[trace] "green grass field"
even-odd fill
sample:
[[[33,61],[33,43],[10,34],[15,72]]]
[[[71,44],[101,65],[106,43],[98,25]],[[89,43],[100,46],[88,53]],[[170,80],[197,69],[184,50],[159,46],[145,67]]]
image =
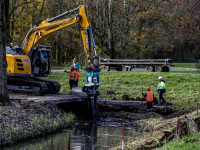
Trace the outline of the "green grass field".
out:
[[[199,100],[200,94],[199,90],[200,86],[200,74],[197,72],[187,73],[189,72],[171,72],[167,73],[161,72],[163,73],[151,72],[129,72],[121,71],[123,72],[111,71],[107,72],[103,71],[100,74],[100,82],[101,86],[99,87],[100,95],[99,99],[110,99],[115,98],[121,100],[123,95],[128,95],[132,98],[142,97],[142,90],[144,93],[149,85],[157,98],[158,98],[157,87],[159,82],[157,77],[161,75],[166,82],[166,89],[167,93],[164,94],[164,98],[169,102],[173,103],[173,108],[181,108],[196,107],[200,103]],[[60,93],[70,93],[69,84],[69,74],[62,72],[51,73],[51,74],[48,78],[52,80],[56,80],[61,84],[61,88]],[[83,87],[86,82],[85,75],[86,77],[86,71],[80,71],[79,87]],[[111,90],[115,91],[116,95],[105,95],[105,90]]]
[[[171,69],[195,69],[196,67],[196,63],[175,63],[175,67],[168,67]]]

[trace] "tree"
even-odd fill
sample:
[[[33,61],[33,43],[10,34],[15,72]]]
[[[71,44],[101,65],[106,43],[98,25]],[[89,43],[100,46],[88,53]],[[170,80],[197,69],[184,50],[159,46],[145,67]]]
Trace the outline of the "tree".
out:
[[[78,59],[79,54],[80,54],[84,53],[83,48],[83,46],[81,38],[81,33],[80,33],[78,24],[75,24],[53,33],[49,35],[48,36],[43,42],[44,45],[48,45],[52,46],[51,50],[53,55],[53,65],[61,65],[66,63],[70,63],[70,65],[75,56],[77,61]],[[67,2],[63,0],[50,0],[45,3],[45,8],[46,12],[44,12],[44,18],[46,19],[47,17],[51,18],[57,16],[55,15],[59,15],[68,10],[71,10],[78,7],[78,4],[74,3],[74,1],[69,1]],[[70,14],[65,16],[65,18],[69,18],[72,14]],[[77,11],[73,13],[78,13],[78,11]]]
[[[0,102],[4,104],[6,103],[10,103],[9,96],[8,97],[7,80],[7,74],[6,67],[7,69],[6,53],[5,46],[6,38],[5,34],[6,36],[6,16],[5,9],[9,6],[5,6],[9,3],[5,2],[8,0],[0,0],[0,31]]]
[[[95,1],[95,2],[91,0],[92,1],[88,1],[88,8],[90,16],[90,20],[92,24],[93,31],[96,38],[95,40],[98,46],[100,47],[104,54],[105,54],[111,58],[125,58],[127,50],[131,43],[134,42],[134,38],[131,34],[131,26],[134,19],[136,18],[140,4],[139,2],[135,2],[131,0],[122,1],[116,0],[99,0]]]

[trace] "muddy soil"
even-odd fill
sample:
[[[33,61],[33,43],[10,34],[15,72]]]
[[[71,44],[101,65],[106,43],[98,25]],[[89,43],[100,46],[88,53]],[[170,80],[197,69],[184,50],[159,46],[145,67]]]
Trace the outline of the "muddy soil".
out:
[[[147,112],[146,103],[144,104],[139,105],[141,106],[119,106],[121,107],[115,106],[109,106],[111,105],[105,106],[103,105],[99,106],[99,110],[101,118],[102,117],[107,117],[107,116],[120,118],[124,118],[134,120],[139,120],[151,118],[156,117],[162,117],[171,118],[176,117],[188,112],[188,110],[181,110],[179,111],[175,110],[172,108],[173,104],[171,103],[167,104],[173,109],[167,108],[166,109],[164,108],[162,109],[163,111],[160,110],[155,108],[156,109],[152,109],[156,112],[149,113]],[[145,102],[147,100],[144,98],[137,97],[136,99],[132,98],[131,98],[127,95],[123,95],[122,98],[122,100],[133,101],[141,101]],[[154,105],[158,105],[158,101],[157,97],[154,97],[153,100]],[[162,107],[164,105],[162,101],[161,104]]]
[[[150,113],[143,112],[135,113],[137,112],[120,111],[116,112],[114,111],[102,112],[100,113],[101,117],[104,117],[109,116],[122,118],[130,120],[136,120],[138,124],[140,127],[138,131],[142,134],[141,135],[129,141],[125,142],[125,149],[134,150],[132,149],[141,150],[149,150],[157,148],[163,146],[164,141],[169,141],[179,137],[182,137],[188,134],[188,128],[186,124],[186,120],[195,116],[196,114],[196,109],[185,109],[181,110],[177,110],[174,112],[170,114],[160,114],[152,112]],[[196,118],[194,121],[200,126],[200,118]],[[111,148],[114,149],[121,149],[121,146],[117,148]]]

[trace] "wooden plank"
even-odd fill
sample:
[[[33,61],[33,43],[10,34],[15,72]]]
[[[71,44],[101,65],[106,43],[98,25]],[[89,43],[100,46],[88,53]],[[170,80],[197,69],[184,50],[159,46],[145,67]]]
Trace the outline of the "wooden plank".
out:
[[[26,101],[34,101],[36,103],[41,103],[45,101],[46,101],[56,104],[66,103],[77,102],[81,102],[81,98],[73,95],[61,94],[49,94],[41,96],[37,96],[23,95],[13,94],[9,94],[9,99],[10,97],[11,101],[15,101],[17,100],[22,101],[22,103]]]

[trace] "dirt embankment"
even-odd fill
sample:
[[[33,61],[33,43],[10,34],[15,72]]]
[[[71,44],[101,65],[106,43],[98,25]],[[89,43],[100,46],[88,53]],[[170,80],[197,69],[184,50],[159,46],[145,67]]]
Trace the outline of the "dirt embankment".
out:
[[[136,112],[119,111],[117,112],[112,110],[111,112],[105,112],[101,113],[102,118],[103,117],[109,115],[113,117],[117,117],[132,120],[137,120],[137,121],[140,126],[139,132],[141,132],[141,135],[132,139],[128,140],[130,141],[125,141],[125,147],[123,148],[130,150],[136,149],[137,150],[149,150],[157,148],[163,146],[163,145],[167,140],[167,142],[179,137],[182,137],[186,135],[190,132],[189,125],[192,121],[193,123],[200,127],[200,119],[196,114],[196,110],[194,109],[185,109],[183,110],[177,110],[174,112],[170,114],[160,114],[152,112],[151,113],[143,112]],[[117,148],[110,148],[120,150],[121,146]],[[195,118],[197,119],[192,120],[191,118]]]
[[[36,104],[33,102],[27,102],[22,104],[16,103],[11,103],[10,105],[4,106],[0,106],[0,146],[6,145],[9,144],[13,144],[17,142],[28,138],[32,138],[53,132],[66,127],[70,125],[73,122],[74,116],[73,114],[69,114],[61,113],[56,106],[50,103],[46,103],[46,102],[40,104]]]

